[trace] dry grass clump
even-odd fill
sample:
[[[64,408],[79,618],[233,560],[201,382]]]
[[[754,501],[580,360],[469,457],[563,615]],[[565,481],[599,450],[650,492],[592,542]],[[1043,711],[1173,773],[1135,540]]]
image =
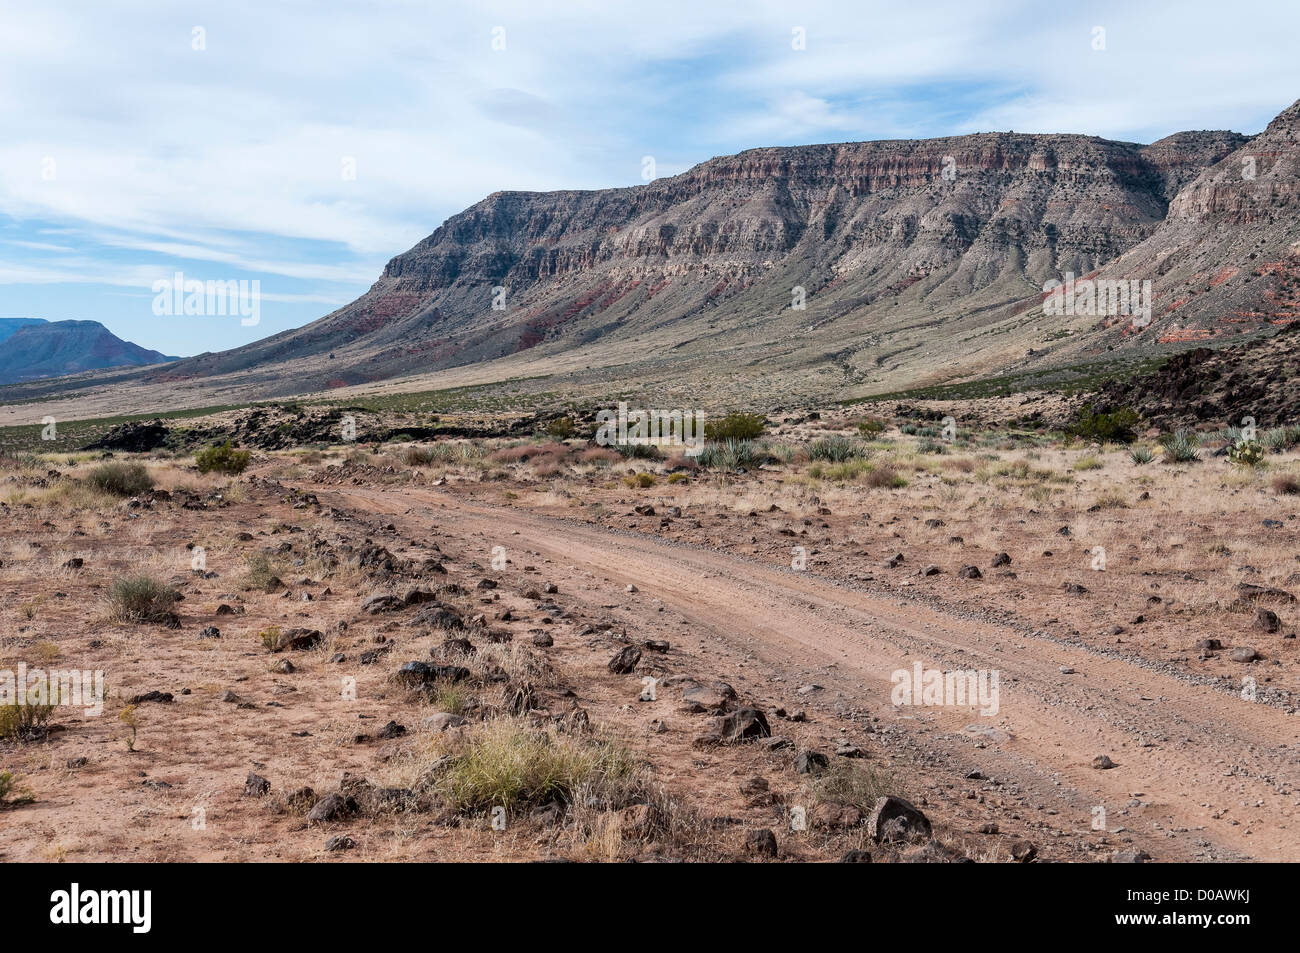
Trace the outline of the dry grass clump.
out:
[[[112,495],[122,497],[136,496],[149,491],[155,486],[153,479],[143,464],[136,462],[110,461],[93,468],[84,479],[89,486]]]
[[[810,806],[829,803],[853,806],[866,813],[871,811],[877,799],[885,795],[904,796],[892,775],[871,765],[858,764],[842,759],[834,759],[828,768],[816,774],[809,775],[802,788]]]
[[[1295,495],[1300,494],[1300,478],[1291,473],[1276,473],[1271,480],[1271,486],[1274,493],[1281,495]]]
[[[0,771],[0,809],[10,808],[34,802],[35,798],[28,789],[20,785],[18,777],[10,771]]]
[[[449,809],[464,814],[481,814],[500,806],[509,814],[553,803],[564,805],[573,803],[581,791],[584,803],[618,810],[634,802],[646,783],[647,767],[629,748],[619,742],[583,734],[563,734],[553,728],[534,727],[522,719],[500,718],[471,725],[468,730],[455,736],[441,735],[436,739],[434,759],[427,766],[422,780],[427,790],[442,800]]]
[[[155,623],[168,621],[179,595],[175,590],[159,582],[151,576],[141,574],[117,579],[110,586],[106,597],[109,608],[109,615],[112,621],[134,623]]]
[[[609,466],[622,461],[622,456],[612,449],[594,447],[583,450],[578,459],[581,463],[596,466]]]
[[[524,464],[545,461],[557,466],[567,460],[570,448],[564,444],[556,442],[550,442],[543,444],[526,444],[498,449],[488,455],[488,460],[493,463],[504,464]]]

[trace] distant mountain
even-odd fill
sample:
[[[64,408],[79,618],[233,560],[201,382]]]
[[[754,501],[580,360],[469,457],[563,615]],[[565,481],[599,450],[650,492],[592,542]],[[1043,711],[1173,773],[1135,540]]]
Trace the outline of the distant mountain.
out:
[[[87,320],[75,320],[50,322],[39,319],[0,319],[0,384],[10,384],[113,367],[140,366],[178,360],[118,338],[100,323]]]
[[[0,342],[4,341],[10,337],[20,329],[27,326],[47,323],[44,319],[28,318],[0,318]]]

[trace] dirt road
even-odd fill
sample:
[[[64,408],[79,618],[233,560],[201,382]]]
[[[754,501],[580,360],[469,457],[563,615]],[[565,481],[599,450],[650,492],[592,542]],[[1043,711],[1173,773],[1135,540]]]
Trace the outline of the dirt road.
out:
[[[745,557],[507,507],[468,503],[452,492],[430,488],[316,488],[323,502],[388,516],[403,534],[417,535],[433,526],[465,540],[470,559],[479,548],[485,566],[494,546],[504,546],[515,563],[549,559],[548,573],[566,593],[617,614],[645,636],[667,631],[708,658],[756,699],[794,696],[793,686],[814,682],[822,687],[799,697],[799,705],[845,718],[862,709],[876,718],[875,730],[886,753],[930,784],[950,787],[976,771],[995,782],[1008,810],[1031,816],[1045,836],[1087,838],[1104,812],[1104,828],[1159,860],[1225,859],[1300,860],[1300,751],[1295,714],[1138,664],[1138,660],[1111,657],[1003,625],[968,620],[886,593],[857,589],[813,574],[773,568]],[[926,669],[995,670],[999,673],[998,711],[990,717],[972,708],[893,706],[891,675],[919,661]],[[1105,754],[1115,762],[1111,769],[1093,768],[1094,757]]]

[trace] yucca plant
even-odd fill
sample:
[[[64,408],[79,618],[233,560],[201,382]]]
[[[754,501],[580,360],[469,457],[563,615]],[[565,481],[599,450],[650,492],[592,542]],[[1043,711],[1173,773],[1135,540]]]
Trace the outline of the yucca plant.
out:
[[[1197,460],[1199,455],[1199,440],[1195,432],[1185,429],[1180,429],[1161,437],[1160,442],[1164,452],[1165,458],[1168,462],[1191,462]]]

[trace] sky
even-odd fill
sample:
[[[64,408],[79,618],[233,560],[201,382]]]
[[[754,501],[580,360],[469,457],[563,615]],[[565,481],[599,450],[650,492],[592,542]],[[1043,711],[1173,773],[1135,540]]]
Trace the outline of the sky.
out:
[[[176,0],[0,0],[0,316],[98,320],[125,339],[173,356],[226,349],[310,322],[364,293],[390,259],[429,235],[443,220],[495,191],[617,187],[679,173],[708,158],[760,146],[951,135],[983,131],[1072,132],[1145,143],[1187,129],[1231,129],[1252,135],[1300,96],[1300,2],[1021,2],[1015,0],[796,2],[698,0],[438,3],[403,0],[184,3]],[[158,314],[157,283],[179,274],[187,280],[259,282],[258,316]]]

